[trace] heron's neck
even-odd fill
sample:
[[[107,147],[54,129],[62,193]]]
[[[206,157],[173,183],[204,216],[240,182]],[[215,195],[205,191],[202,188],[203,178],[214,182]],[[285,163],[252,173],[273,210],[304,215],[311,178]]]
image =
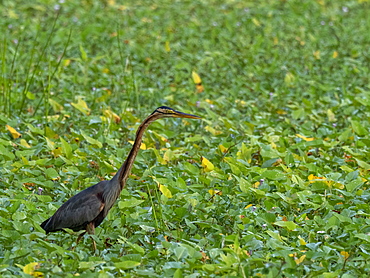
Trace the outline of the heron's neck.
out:
[[[145,131],[150,124],[158,118],[151,115],[145,120],[143,122],[139,127],[136,133],[136,136],[135,141],[131,150],[127,158],[119,170],[113,178],[114,179],[118,179],[121,189],[122,190],[126,183],[126,181],[131,172],[132,167],[139,150],[141,145],[142,139],[143,136]]]

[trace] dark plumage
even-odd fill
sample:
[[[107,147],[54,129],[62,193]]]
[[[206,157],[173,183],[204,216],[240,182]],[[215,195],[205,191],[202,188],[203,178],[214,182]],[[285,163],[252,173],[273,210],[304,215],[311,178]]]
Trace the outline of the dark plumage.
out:
[[[59,231],[64,228],[68,228],[77,231],[86,229],[86,225],[93,222],[95,227],[99,226],[107,214],[110,208],[106,207],[102,192],[108,187],[109,188],[109,181],[102,181],[80,192],[72,197],[57,210],[53,216],[43,222],[41,226],[47,233],[52,232]],[[68,214],[64,213],[68,211]]]
[[[57,210],[53,216],[43,222],[40,226],[44,229],[46,233],[58,231],[68,228],[74,231],[86,230],[90,234],[94,234],[95,227],[100,225],[119,196],[131,171],[132,166],[139,150],[144,132],[150,123],[158,119],[167,117],[188,118],[199,119],[200,117],[193,115],[180,112],[165,106],[163,106],[156,109],[152,114],[147,117],[139,127],[136,134],[136,138],[132,148],[126,160],[113,178],[108,181],[102,181],[80,192],[72,197]],[[84,232],[77,238],[77,243],[81,238],[86,232]],[[96,250],[95,242],[93,240],[93,246]]]

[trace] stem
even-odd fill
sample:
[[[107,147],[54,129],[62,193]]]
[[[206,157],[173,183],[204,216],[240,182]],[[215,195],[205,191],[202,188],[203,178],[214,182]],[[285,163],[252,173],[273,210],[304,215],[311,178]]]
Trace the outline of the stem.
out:
[[[49,104],[49,101],[48,101],[50,94],[51,85],[51,81],[54,77],[66,53],[66,50],[70,42],[72,33],[72,29],[71,27],[68,37],[68,39],[65,45],[61,56],[52,74],[50,76],[49,74],[48,92],[48,98],[45,98],[45,106],[48,111]],[[44,99],[45,93],[44,93],[37,105],[34,111],[33,116],[34,116],[38,109],[43,99]],[[47,113],[48,115],[48,112]]]
[[[34,79],[36,73],[39,68],[41,61],[41,60],[45,54],[47,48],[50,42],[55,29],[56,23],[59,17],[60,13],[61,12],[58,12],[56,17],[55,18],[51,31],[43,48],[36,65],[29,82],[26,82],[26,86],[24,88],[23,92],[23,96],[21,105],[19,113],[21,114],[24,106],[27,92],[30,85]]]

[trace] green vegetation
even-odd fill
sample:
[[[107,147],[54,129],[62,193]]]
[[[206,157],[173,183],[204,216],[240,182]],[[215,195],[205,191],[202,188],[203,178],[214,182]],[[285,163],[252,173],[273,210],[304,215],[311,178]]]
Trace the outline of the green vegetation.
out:
[[[370,161],[369,117],[370,113],[370,35],[369,1],[293,1],[123,1],[34,1],[4,0],[1,5],[0,156],[0,276],[101,277],[367,277],[370,270]],[[91,239],[86,235],[74,251],[70,250],[78,235],[72,231],[45,234],[39,225],[71,196],[102,179],[110,179],[125,159],[140,121],[161,104],[202,116],[203,120],[161,120],[153,124],[147,132],[127,186],[94,237],[99,247],[95,254],[91,250]],[[200,76],[204,89],[198,84]]]

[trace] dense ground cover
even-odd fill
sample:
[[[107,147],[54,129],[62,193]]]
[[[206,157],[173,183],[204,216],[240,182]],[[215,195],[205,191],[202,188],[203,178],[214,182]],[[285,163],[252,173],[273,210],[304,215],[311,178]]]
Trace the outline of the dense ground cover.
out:
[[[368,1],[124,1],[3,1],[1,5],[0,162],[0,276],[13,276],[156,277],[367,277],[370,269],[369,151],[369,107],[370,25]],[[102,179],[110,179],[129,152],[136,129],[143,118],[161,104],[202,116],[203,120],[160,120],[152,125],[146,135],[126,188],[95,236],[98,248],[94,254],[91,250],[91,240],[87,235],[74,251],[69,250],[77,236],[74,232],[45,235],[39,224],[71,196]]]

